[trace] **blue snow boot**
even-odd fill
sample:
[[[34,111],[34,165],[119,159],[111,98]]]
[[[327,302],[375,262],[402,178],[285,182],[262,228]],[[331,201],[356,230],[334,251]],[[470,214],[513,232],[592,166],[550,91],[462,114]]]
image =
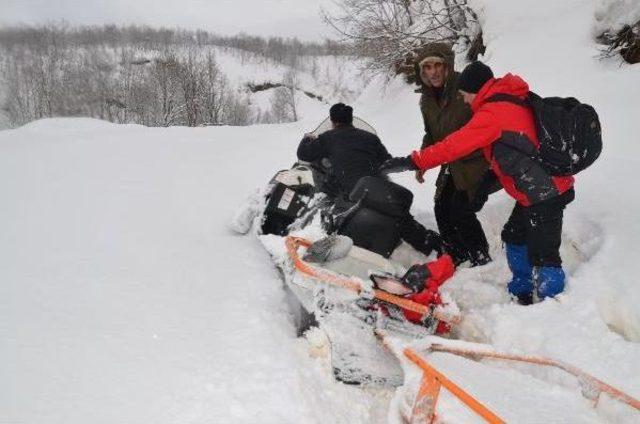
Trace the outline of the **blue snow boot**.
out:
[[[525,305],[529,305],[533,303],[533,292],[534,288],[533,281],[533,268],[529,261],[528,252],[526,245],[507,244],[506,245],[506,254],[509,267],[513,275],[512,279],[508,285],[508,289],[511,294],[517,298],[519,303]]]
[[[541,300],[548,297],[554,297],[562,292],[565,286],[565,273],[561,267],[545,266],[535,268],[534,274],[536,282],[538,296]]]

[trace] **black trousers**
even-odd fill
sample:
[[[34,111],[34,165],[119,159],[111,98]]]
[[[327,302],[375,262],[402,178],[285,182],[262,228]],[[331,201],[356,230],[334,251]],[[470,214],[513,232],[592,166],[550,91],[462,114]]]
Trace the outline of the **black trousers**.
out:
[[[400,237],[415,249],[427,256],[434,251],[439,255],[443,252],[443,243],[442,239],[438,233],[434,231],[426,229],[423,225],[416,221],[414,217],[409,214],[399,222]]]
[[[456,264],[469,260],[474,264],[486,263],[489,258],[489,246],[484,232],[475,212],[470,209],[468,196],[466,192],[457,190],[450,175],[437,199],[436,197],[434,212],[440,234],[443,239],[447,251],[452,257]]]
[[[526,207],[516,204],[502,232],[501,237],[504,242],[517,245],[526,245],[530,263],[534,266],[561,266],[560,250],[563,216],[563,212],[567,204],[574,200],[576,191],[572,188],[561,195]]]
[[[423,225],[416,221],[412,214],[408,213],[402,218],[393,218],[397,219],[396,223],[400,238],[410,245],[416,250],[428,256],[434,251],[439,255],[444,252],[444,244],[442,239],[438,233],[432,230],[426,229]],[[332,215],[335,217],[346,212],[355,205],[343,196],[338,196],[334,198],[327,199],[327,204],[333,204]],[[341,218],[336,218],[332,224],[327,226],[330,232],[342,226],[342,222]]]

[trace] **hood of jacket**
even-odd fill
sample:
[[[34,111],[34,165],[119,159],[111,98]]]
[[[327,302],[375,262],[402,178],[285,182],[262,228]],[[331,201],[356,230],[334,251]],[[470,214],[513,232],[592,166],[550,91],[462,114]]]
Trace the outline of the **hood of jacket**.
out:
[[[529,86],[521,77],[509,73],[501,78],[493,78],[486,82],[479,91],[471,105],[471,108],[474,113],[485,103],[487,99],[496,94],[509,94],[523,99],[529,94]]]

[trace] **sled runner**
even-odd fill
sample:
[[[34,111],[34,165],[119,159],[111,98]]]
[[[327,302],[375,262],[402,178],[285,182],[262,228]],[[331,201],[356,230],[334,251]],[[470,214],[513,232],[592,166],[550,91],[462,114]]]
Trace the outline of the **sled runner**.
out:
[[[634,409],[640,414],[640,400],[634,398],[616,388],[572,365],[553,359],[535,355],[526,355],[495,351],[483,345],[466,342],[464,346],[459,345],[454,341],[442,340],[431,342],[419,348],[399,342],[389,333],[383,330],[376,330],[376,335],[381,341],[398,359],[407,360],[419,369],[422,373],[422,378],[414,399],[408,407],[400,410],[401,415],[406,423],[412,424],[437,422],[436,409],[440,391],[445,389],[457,398],[486,422],[498,424],[506,422],[484,404],[451,380],[439,370],[429,363],[428,354],[438,352],[461,356],[474,360],[490,359],[499,361],[523,363],[541,367],[551,367],[559,369],[576,378],[579,384],[583,396],[591,401],[594,408],[598,406],[599,400],[603,395]]]

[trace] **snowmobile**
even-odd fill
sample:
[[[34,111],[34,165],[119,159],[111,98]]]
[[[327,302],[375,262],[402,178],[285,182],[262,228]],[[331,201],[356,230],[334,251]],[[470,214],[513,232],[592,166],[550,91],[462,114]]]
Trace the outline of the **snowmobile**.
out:
[[[459,311],[451,299],[445,298],[439,304],[425,305],[409,300],[405,296],[412,293],[399,278],[412,264],[428,262],[426,257],[401,241],[398,230],[400,219],[408,213],[413,200],[411,191],[382,177],[363,177],[356,185],[346,200],[337,201],[325,192],[324,187],[330,179],[332,165],[324,161],[320,163],[296,163],[291,169],[277,172],[263,193],[263,208],[258,220],[262,234],[261,239],[281,273],[299,337],[312,328],[319,328],[330,347],[330,359],[334,375],[338,380],[351,384],[401,385],[403,381],[402,371],[395,357],[382,346],[374,333],[375,328],[411,340],[428,336],[457,323]],[[354,117],[354,126],[375,133],[373,127]],[[317,136],[331,127],[326,120],[314,132]],[[418,314],[419,320],[408,321],[406,311]]]

